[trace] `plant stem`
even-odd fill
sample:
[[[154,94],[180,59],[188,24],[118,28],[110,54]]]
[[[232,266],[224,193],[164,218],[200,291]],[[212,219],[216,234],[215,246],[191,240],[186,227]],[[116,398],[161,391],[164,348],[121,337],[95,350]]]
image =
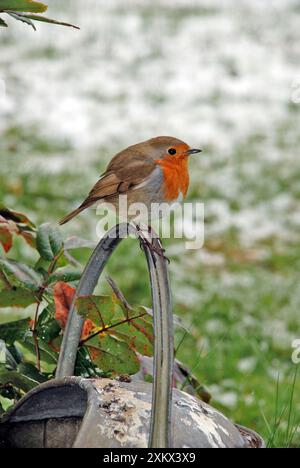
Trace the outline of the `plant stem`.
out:
[[[92,334],[86,338],[80,341],[79,345],[81,346],[85,344],[85,343],[99,334],[100,334],[107,331],[108,330],[121,325],[124,324],[129,323],[134,320],[140,318],[141,318],[148,314],[146,312],[142,314],[137,316],[132,317],[128,319],[123,319],[125,320],[116,323],[109,326],[104,326],[103,328]]]

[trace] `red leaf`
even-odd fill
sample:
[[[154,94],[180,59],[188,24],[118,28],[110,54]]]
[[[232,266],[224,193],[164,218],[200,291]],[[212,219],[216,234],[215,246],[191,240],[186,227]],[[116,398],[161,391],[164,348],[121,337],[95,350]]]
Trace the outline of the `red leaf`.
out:
[[[13,234],[22,236],[25,240],[31,247],[35,247],[35,241],[34,226],[26,216],[20,213],[9,210],[4,208],[0,209],[0,242],[3,246],[6,253],[11,249],[13,242]]]
[[[8,253],[12,247],[13,242],[13,238],[12,234],[9,229],[8,224],[7,227],[4,223],[2,224],[1,222],[0,227],[0,243],[3,247],[5,252]]]
[[[34,234],[28,231],[22,230],[20,230],[19,235],[20,235],[24,238],[28,245],[34,248],[35,246],[35,238]]]
[[[97,359],[101,354],[102,356],[102,351],[94,347],[89,346],[89,350],[90,356],[93,361]]]
[[[93,328],[94,328],[94,324],[90,319],[86,319],[88,320],[85,320],[81,337],[81,340],[85,340],[90,334]]]
[[[66,283],[62,282],[56,282],[54,289],[55,313],[55,318],[58,322],[61,328],[64,330],[66,326],[69,312],[75,295],[76,289]],[[93,323],[90,319],[86,319],[84,323],[83,328],[81,339],[86,339],[89,335],[94,327]]]
[[[34,329],[35,321],[32,319],[30,319],[29,322],[29,326],[30,330],[33,330]]]
[[[13,221],[18,224],[21,224],[33,226],[33,224],[26,215],[23,214],[16,211],[10,210],[6,208],[2,207],[1,209],[0,207],[0,217],[2,217],[2,219]]]
[[[54,292],[54,298],[56,310],[55,313],[55,317],[62,329],[64,329],[66,325],[70,308],[76,291],[77,290],[66,283],[62,282],[55,283]]]

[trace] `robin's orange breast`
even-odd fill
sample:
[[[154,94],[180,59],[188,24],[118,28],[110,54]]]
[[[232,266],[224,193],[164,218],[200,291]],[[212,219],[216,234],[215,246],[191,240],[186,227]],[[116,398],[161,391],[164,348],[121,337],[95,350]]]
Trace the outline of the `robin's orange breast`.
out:
[[[187,158],[171,159],[166,158],[162,160],[157,160],[156,163],[162,167],[163,173],[164,194],[166,201],[173,201],[178,199],[181,194],[184,198],[186,196],[189,184],[189,180],[188,163]]]

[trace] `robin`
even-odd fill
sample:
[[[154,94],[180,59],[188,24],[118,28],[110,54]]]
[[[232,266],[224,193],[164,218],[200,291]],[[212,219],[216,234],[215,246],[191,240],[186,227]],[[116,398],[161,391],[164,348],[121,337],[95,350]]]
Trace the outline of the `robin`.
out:
[[[128,207],[135,203],[143,204],[152,218],[152,207],[164,204],[172,204],[185,198],[189,187],[189,178],[188,161],[190,155],[201,152],[201,149],[192,149],[184,142],[176,138],[167,136],[159,136],[131,146],[115,155],[102,175],[82,204],[59,222],[62,226],[87,208],[100,203],[110,203],[118,210],[121,195],[126,195]]]
[[[190,155],[201,152],[201,149],[191,149],[189,145],[174,137],[160,136],[131,146],[115,155],[102,175],[82,204],[76,209],[60,221],[61,225],[67,223],[85,209],[99,203],[108,202],[117,207],[120,195],[126,195],[128,200],[128,206],[134,203],[143,203],[151,213],[152,204],[172,203],[185,199],[189,185],[189,179],[188,160]]]

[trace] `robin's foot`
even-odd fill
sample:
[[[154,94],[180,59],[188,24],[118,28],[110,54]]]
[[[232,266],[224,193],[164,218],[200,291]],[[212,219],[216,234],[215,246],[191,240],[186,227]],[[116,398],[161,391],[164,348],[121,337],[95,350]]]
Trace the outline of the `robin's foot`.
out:
[[[167,261],[169,263],[170,263],[170,259],[164,255],[165,251],[160,245],[158,246],[154,245],[155,238],[151,238],[151,240],[150,240],[146,237],[142,235],[140,235],[140,246],[142,250],[145,250],[145,247],[147,247],[151,253],[154,263],[156,263],[156,259],[154,254],[155,254]]]
[[[165,260],[170,264],[170,259],[164,255],[165,251],[162,246],[161,242],[150,225],[146,226],[142,226],[138,224],[134,223],[135,228],[140,234],[139,238],[140,242],[140,247],[143,251],[146,245],[152,255],[153,260],[156,264],[156,259],[154,253]],[[155,240],[158,240],[158,245],[155,245]]]

